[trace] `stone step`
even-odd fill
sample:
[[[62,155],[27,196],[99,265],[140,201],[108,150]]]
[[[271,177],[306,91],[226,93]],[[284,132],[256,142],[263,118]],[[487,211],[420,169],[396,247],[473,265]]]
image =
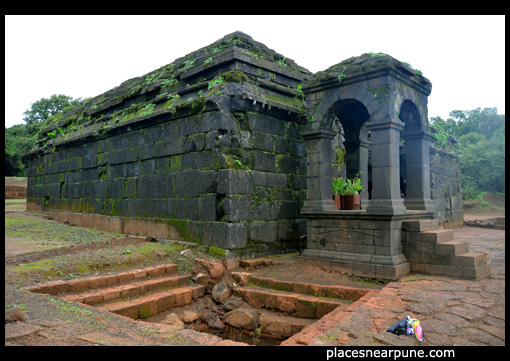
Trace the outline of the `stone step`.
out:
[[[264,311],[260,313],[259,320],[259,325],[261,332],[285,338],[290,337],[302,331],[302,329],[316,322],[316,319],[299,318],[290,316],[282,315],[278,313],[269,311]]]
[[[402,237],[407,239],[409,241],[415,242],[419,242],[440,243],[450,241],[454,239],[454,231],[447,229],[436,229],[438,230],[433,230],[417,232],[402,232]]]
[[[147,280],[143,280],[126,284],[91,291],[75,294],[67,295],[61,298],[64,300],[94,305],[114,300],[136,296],[160,289],[165,288],[181,286],[192,280],[190,275],[175,275],[173,276],[163,277]]]
[[[281,264],[281,262],[273,259],[261,257],[261,258],[250,259],[240,260],[239,262],[239,266],[245,268],[247,271],[251,271],[264,267]]]
[[[343,300],[306,295],[290,292],[267,289],[255,286],[247,287],[234,287],[233,292],[235,296],[243,298],[247,303],[256,308],[263,308],[283,312],[298,317],[303,318],[318,319],[330,312],[338,307],[347,308],[352,302]]]
[[[297,293],[307,295],[332,298],[342,300],[355,301],[367,294],[372,289],[359,288],[337,285],[324,285],[312,283],[280,280],[274,278],[254,276],[253,275],[249,277],[250,282],[261,287],[276,290]]]
[[[404,231],[413,232],[418,232],[434,230],[438,229],[438,221],[435,219],[431,220],[423,220],[403,221],[402,224],[402,228]]]
[[[443,243],[438,243],[436,246],[436,253],[442,255],[447,255],[454,256],[463,254],[469,251],[469,245],[467,242],[463,241],[455,240],[450,240],[452,241],[441,242]]]
[[[466,268],[478,268],[491,263],[490,256],[489,252],[480,252],[472,251],[457,255],[452,257],[452,265],[454,266]]]
[[[490,254],[487,252],[477,252],[470,251],[457,255],[443,256],[444,257],[448,257],[448,261],[441,263],[418,263],[420,262],[411,263],[411,271],[415,272],[440,275],[464,279],[470,279],[477,280],[489,277],[491,273],[491,263]]]
[[[133,281],[162,276],[176,273],[178,269],[176,264],[164,264],[155,266],[123,272],[115,274],[91,277],[80,279],[75,279],[67,281],[61,280],[44,283],[36,286],[28,287],[26,289],[31,292],[55,295],[65,293],[83,292],[89,289],[98,289],[125,283]]]
[[[505,230],[505,217],[498,217],[494,226],[494,229]]]
[[[134,319],[147,318],[174,307],[179,307],[187,305],[198,298],[203,296],[205,292],[204,286],[200,285],[189,285],[191,286],[181,287],[137,297],[127,300],[115,301],[97,306],[98,308]]]

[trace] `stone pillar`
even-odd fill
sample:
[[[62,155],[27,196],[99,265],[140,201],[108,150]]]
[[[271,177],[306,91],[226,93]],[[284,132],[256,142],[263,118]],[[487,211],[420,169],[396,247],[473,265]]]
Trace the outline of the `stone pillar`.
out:
[[[307,197],[302,209],[302,213],[319,211],[336,210],[336,207],[332,198],[332,180],[331,165],[333,159],[331,141],[337,134],[331,131],[318,129],[301,133],[305,141],[307,156]]]
[[[346,154],[350,154],[353,157],[349,160],[355,163],[355,166],[347,170],[347,176],[352,179],[358,173],[363,187],[365,191],[360,193],[360,196],[362,209],[366,209],[368,205],[369,201],[368,188],[368,153],[370,146],[370,142],[363,140],[359,140],[351,142],[346,142],[344,143],[346,151]]]
[[[367,208],[367,213],[382,214],[402,214],[407,211],[400,196],[400,173],[399,150],[400,131],[404,128],[405,124],[397,120],[388,119],[387,121],[373,122],[367,125],[367,129],[371,131],[372,149],[372,197]]]
[[[402,134],[405,140],[406,154],[406,163],[407,185],[406,199],[404,203],[406,208],[410,210],[424,210],[432,212],[436,209],[431,199],[430,180],[430,141],[433,135],[424,131],[419,131]]]

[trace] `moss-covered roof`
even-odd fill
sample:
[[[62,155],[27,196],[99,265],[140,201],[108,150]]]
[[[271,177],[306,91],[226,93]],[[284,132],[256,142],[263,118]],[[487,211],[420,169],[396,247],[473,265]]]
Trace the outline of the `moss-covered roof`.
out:
[[[84,104],[49,118],[46,127],[42,130],[37,143],[30,153],[46,149],[51,146],[106,132],[120,125],[149,118],[159,114],[171,112],[175,113],[180,107],[205,108],[206,97],[216,92],[215,87],[222,83],[233,82],[241,83],[255,79],[237,70],[232,70],[221,75],[208,70],[218,65],[229,61],[234,57],[245,57],[247,61],[256,62],[270,71],[278,72],[300,81],[308,78],[313,74],[294,62],[241,32],[234,32],[201,49],[195,51],[145,75],[127,80],[118,86],[100,95],[85,100]],[[289,88],[278,84],[274,83],[275,88]],[[252,82],[258,85],[262,79]],[[271,83],[275,79],[268,79]]]
[[[335,81],[348,83],[363,74],[367,75],[382,69],[392,69],[430,92],[431,84],[419,71],[414,69],[408,64],[381,53],[369,53],[347,59],[315,74],[241,32],[234,32],[165,66],[139,77],[127,80],[118,86],[100,95],[88,99],[81,105],[58,114],[47,119],[47,127],[42,130],[35,146],[29,154],[49,151],[54,146],[98,135],[145,121],[147,119],[170,113],[175,115],[178,111],[189,110],[201,112],[215,95],[227,91],[227,85],[235,83],[245,85],[235,88],[243,98],[266,105],[301,114],[306,112],[303,90],[322,84],[329,84]],[[233,61],[240,61],[243,65],[231,66]]]
[[[421,71],[412,68],[410,64],[398,60],[384,53],[365,53],[359,56],[352,57],[330,67],[324,71],[320,71],[315,74],[306,82],[306,86],[309,87],[325,82],[329,81],[334,79],[341,83],[346,79],[358,76],[364,74],[364,75],[384,69],[392,69],[397,71],[417,82],[426,89],[431,89],[431,84],[429,80],[423,76]]]

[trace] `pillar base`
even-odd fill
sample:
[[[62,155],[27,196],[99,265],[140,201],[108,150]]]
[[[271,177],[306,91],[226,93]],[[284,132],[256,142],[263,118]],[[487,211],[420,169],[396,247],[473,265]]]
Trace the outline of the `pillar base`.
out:
[[[406,207],[404,206],[404,202],[400,199],[393,200],[389,199],[371,199],[368,206],[366,209],[366,213],[378,214],[391,215],[406,214]]]
[[[356,276],[383,279],[396,280],[410,273],[410,264],[403,255],[385,256],[366,255],[344,252],[338,252],[322,250],[316,250],[306,249],[298,259],[301,262],[318,266],[325,270],[352,274]]]
[[[435,207],[433,202],[431,199],[409,198],[404,201],[404,204],[407,210],[423,210],[429,212],[435,212]]]
[[[311,201],[309,200],[305,201],[301,210],[302,213],[311,213],[325,211],[337,210],[337,208],[333,200],[331,199],[326,199],[324,200],[315,200]]]

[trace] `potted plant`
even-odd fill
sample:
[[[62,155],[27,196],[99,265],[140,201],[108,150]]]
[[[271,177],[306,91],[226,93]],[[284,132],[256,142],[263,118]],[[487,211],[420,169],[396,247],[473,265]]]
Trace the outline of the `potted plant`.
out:
[[[345,204],[345,209],[350,210],[361,210],[361,202],[359,193],[365,189],[361,186],[361,181],[358,174],[354,179],[347,179],[346,191]]]
[[[347,191],[348,179],[344,177],[341,177],[337,178],[333,178],[332,183],[333,200],[334,200],[338,210],[344,209],[344,203],[345,197],[344,197]]]

